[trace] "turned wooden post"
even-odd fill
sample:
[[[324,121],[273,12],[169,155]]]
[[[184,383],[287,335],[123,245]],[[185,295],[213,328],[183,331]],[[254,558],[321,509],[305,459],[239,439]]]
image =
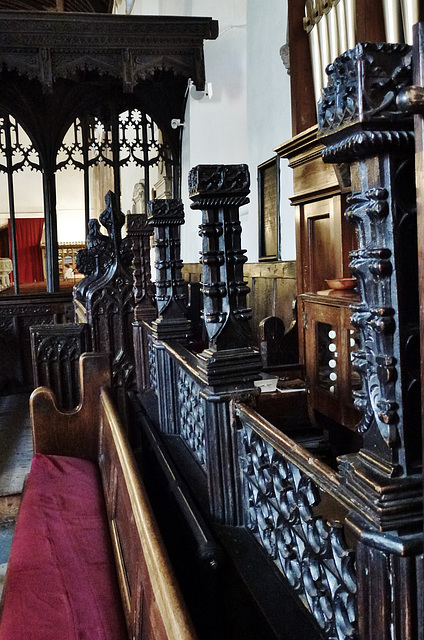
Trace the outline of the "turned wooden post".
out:
[[[207,386],[201,393],[206,401],[205,417],[206,445],[206,459],[211,513],[217,521],[234,525],[242,523],[240,478],[236,459],[237,448],[235,422],[230,401],[235,397],[246,398],[255,393],[254,380],[259,378],[261,364],[259,352],[252,347],[252,334],[250,324],[251,310],[246,307],[246,296],[249,290],[243,278],[243,265],[246,261],[245,250],[241,249],[241,228],[238,208],[249,201],[250,177],[247,165],[199,165],[191,170],[189,176],[189,191],[193,209],[202,209],[202,223],[199,230],[202,240],[201,261],[203,265],[202,289],[203,295],[203,319],[210,344],[197,358],[199,376]]]
[[[202,209],[202,222],[199,233],[202,237],[201,261],[203,266],[202,290],[203,296],[203,319],[209,340],[209,347],[202,353],[203,370],[208,382],[220,385],[225,377],[224,368],[231,369],[231,378],[248,381],[254,379],[259,370],[257,350],[252,347],[253,341],[250,323],[252,309],[246,308],[246,298],[249,288],[243,278],[243,266],[247,259],[245,250],[241,249],[241,225],[239,219],[239,207],[249,202],[247,195],[250,191],[250,177],[247,165],[199,165],[189,172],[189,192],[192,202],[191,209]]]
[[[159,199],[148,202],[148,223],[154,231],[155,262],[154,266],[157,310],[158,315],[151,325],[152,340],[150,357],[151,371],[155,379],[154,385],[158,400],[159,421],[160,429],[163,433],[178,433],[179,426],[178,407],[178,378],[176,370],[164,347],[164,341],[171,342],[176,341],[186,345],[191,335],[191,323],[187,318],[187,286],[181,274],[182,262],[180,256],[180,227],[184,222],[184,213],[182,201],[178,199]]]
[[[324,162],[337,163],[352,193],[348,201],[347,216],[358,229],[359,249],[351,253],[351,270],[357,278],[361,301],[353,310],[352,321],[361,331],[361,349],[355,356],[354,364],[362,379],[362,388],[356,395],[355,403],[364,416],[358,428],[363,437],[363,445],[359,452],[339,459],[340,470],[346,484],[358,498],[347,520],[357,538],[358,612],[360,640],[406,639],[418,636],[422,595],[422,582],[419,578],[419,556],[422,552],[422,516],[423,502],[421,469],[418,275],[413,123],[411,119],[403,115],[396,103],[396,95],[411,82],[411,50],[407,45],[367,44],[358,45],[338,58],[328,69],[329,83],[319,107],[319,129],[326,148],[323,153]]]
[[[150,387],[149,370],[148,340],[144,322],[151,323],[157,315],[154,286],[151,275],[150,252],[150,239],[153,234],[153,229],[147,220],[147,214],[128,214],[127,219],[127,235],[131,239],[134,258],[134,291],[135,301],[133,331],[137,383],[137,390],[141,391]]]
[[[154,337],[159,339],[185,341],[191,336],[191,324],[186,315],[187,293],[186,284],[181,274],[182,262],[180,255],[180,235],[179,228],[184,222],[184,214],[182,201],[177,199],[151,200],[148,204],[148,223],[154,230],[155,264],[155,280],[158,317],[152,324]]]

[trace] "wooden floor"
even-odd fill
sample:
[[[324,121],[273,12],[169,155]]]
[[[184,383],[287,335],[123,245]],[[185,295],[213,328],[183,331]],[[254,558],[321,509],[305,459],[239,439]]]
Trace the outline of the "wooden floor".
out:
[[[29,471],[32,454],[32,443],[29,413],[29,394],[23,393],[6,396],[0,396],[0,592],[1,594],[11,544],[24,480]]]

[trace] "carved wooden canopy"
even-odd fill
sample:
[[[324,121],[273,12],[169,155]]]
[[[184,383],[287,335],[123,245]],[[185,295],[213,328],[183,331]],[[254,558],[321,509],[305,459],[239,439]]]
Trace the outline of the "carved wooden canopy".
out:
[[[171,142],[178,140],[178,132],[171,128],[170,123],[173,118],[183,119],[188,78],[199,88],[203,88],[205,79],[204,71],[203,40],[216,38],[218,33],[217,22],[209,18],[198,18],[112,15],[102,14],[30,12],[26,13],[1,12],[0,25],[0,110],[9,113],[18,119],[32,136],[42,156],[54,151],[53,135],[58,142],[78,113],[107,102],[111,95],[124,107],[141,106],[152,116]]]
[[[89,121],[101,120],[112,133],[111,151],[116,193],[120,195],[120,159],[119,114],[138,111],[151,119],[159,129],[173,159],[175,191],[179,191],[181,182],[179,169],[181,132],[170,125],[173,118],[183,121],[189,78],[201,90],[205,83],[203,40],[216,38],[218,34],[217,22],[210,18],[182,17],[131,16],[94,13],[74,13],[41,11],[17,12],[0,11],[0,122],[5,132],[0,138],[0,147],[7,157],[9,169],[14,164],[13,141],[10,132],[10,115],[26,131],[38,156],[37,167],[42,169],[46,242],[47,285],[49,293],[58,290],[59,284],[57,265],[56,183],[57,157],[66,133],[76,121],[85,122],[86,142],[90,142]],[[88,161],[84,159],[85,200],[88,211]],[[142,154],[144,158],[151,146],[143,133]],[[23,166],[28,166],[28,150],[24,151]],[[9,186],[9,201],[13,201],[13,189]]]

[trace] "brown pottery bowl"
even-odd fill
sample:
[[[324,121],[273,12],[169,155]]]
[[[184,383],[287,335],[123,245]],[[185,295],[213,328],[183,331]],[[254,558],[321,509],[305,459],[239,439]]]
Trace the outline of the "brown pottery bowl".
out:
[[[341,278],[327,279],[325,280],[328,285],[331,289],[337,289],[342,290],[353,289],[356,284],[356,278],[350,278]]]

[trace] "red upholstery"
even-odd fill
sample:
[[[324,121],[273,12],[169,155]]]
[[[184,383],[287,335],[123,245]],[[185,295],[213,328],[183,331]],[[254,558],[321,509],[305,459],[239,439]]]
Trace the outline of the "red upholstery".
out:
[[[9,561],[0,627],[0,640],[116,640],[127,639],[123,610],[119,593],[99,472],[93,463],[81,459],[36,454],[33,460],[17,523]]]

